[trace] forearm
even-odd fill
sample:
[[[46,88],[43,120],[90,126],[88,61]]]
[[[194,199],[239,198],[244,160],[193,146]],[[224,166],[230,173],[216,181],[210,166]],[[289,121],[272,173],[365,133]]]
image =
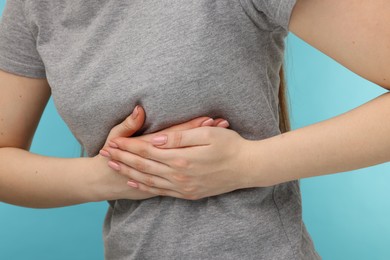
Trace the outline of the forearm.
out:
[[[252,174],[252,185],[257,186],[271,185],[297,179],[353,170],[370,166],[390,161],[390,92],[339,116],[305,127],[260,141],[255,141],[250,144],[249,170]]]
[[[141,199],[146,194],[139,191],[131,189],[126,186],[126,179],[113,172],[107,167],[106,162],[94,160],[93,158],[74,158],[70,159],[49,157],[33,154],[24,150],[15,148],[0,148],[0,201],[17,205],[36,208],[40,208],[59,207],[89,202],[123,198],[128,198]],[[99,171],[99,167],[106,170]]]
[[[4,202],[22,206],[42,208],[40,207],[56,207],[82,203],[86,202],[90,200],[88,187],[88,165],[85,158],[72,159],[52,158],[33,154],[21,149],[13,148],[0,148],[0,200]]]

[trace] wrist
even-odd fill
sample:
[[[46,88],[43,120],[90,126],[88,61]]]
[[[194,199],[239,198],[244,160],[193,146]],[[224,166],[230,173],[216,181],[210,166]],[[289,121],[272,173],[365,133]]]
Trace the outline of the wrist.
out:
[[[107,177],[107,171],[109,171],[107,164],[106,159],[99,155],[90,158],[86,158],[87,162],[87,168],[85,176],[88,176],[86,185],[87,189],[87,199],[91,202],[97,202],[107,200],[112,200],[116,199],[112,191],[109,186],[111,182]],[[103,170],[106,169],[106,171]]]
[[[90,175],[88,184],[89,188],[89,200],[95,202],[107,200],[127,199],[136,200],[141,200],[151,198],[157,196],[132,188],[127,185],[128,177],[119,174],[107,166],[108,159],[100,155],[96,156],[91,158],[88,158],[90,167],[89,170]]]
[[[246,188],[261,187],[266,187],[278,184],[277,178],[277,174],[274,170],[278,168],[271,166],[277,163],[281,163],[280,156],[272,153],[272,149],[270,149],[271,141],[270,143],[268,138],[263,140],[246,140],[245,149],[244,170],[246,174],[246,178],[244,179],[246,183]]]

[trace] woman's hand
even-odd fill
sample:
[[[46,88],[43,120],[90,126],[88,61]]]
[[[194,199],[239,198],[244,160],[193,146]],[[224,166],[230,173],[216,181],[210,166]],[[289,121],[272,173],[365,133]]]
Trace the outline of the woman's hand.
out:
[[[118,137],[129,137],[131,136],[142,127],[145,119],[145,112],[141,106],[136,106],[133,111],[131,115],[126,118],[123,122],[117,125],[111,129],[104,145],[103,148],[106,147],[108,142],[112,139]],[[211,126],[227,128],[229,125],[227,121],[221,118],[213,119],[209,117],[199,117],[184,123],[172,126],[152,134],[149,134],[137,137],[138,139],[150,142],[154,136],[174,131],[181,131],[195,128],[203,126]]]
[[[114,138],[103,151],[104,155],[110,158],[108,165],[122,175],[135,181],[128,184],[138,190],[158,195],[175,197],[193,200],[229,192],[237,189],[251,187],[251,183],[247,173],[250,160],[248,147],[250,143],[234,131],[222,128],[202,127],[194,129],[179,131],[170,131],[163,134],[155,135],[150,142],[135,138]]]
[[[102,184],[99,189],[105,194],[110,193],[109,198],[105,197],[105,199],[115,199],[124,198],[137,200],[150,198],[157,195],[145,191],[130,189],[129,188],[128,184],[133,182],[127,176],[119,175],[113,170],[107,166],[108,160],[100,155],[98,155],[91,159],[96,170],[101,173],[98,182]],[[106,140],[104,147],[108,147],[107,143],[114,138],[120,137],[125,138],[132,136],[135,133],[142,127],[145,119],[145,111],[139,106],[137,106],[131,115],[127,117],[124,121],[113,128],[110,132]],[[208,117],[200,117],[182,124],[176,125],[153,134],[136,137],[140,140],[151,142],[153,136],[165,133],[171,131],[179,131],[191,129],[203,126],[220,126],[227,125],[223,119],[218,119],[214,120]]]

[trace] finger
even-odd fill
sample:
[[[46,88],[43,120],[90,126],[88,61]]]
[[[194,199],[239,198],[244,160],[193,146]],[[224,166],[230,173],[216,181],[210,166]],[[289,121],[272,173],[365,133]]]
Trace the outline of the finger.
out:
[[[125,152],[137,155],[143,158],[152,160],[166,164],[166,162],[172,158],[171,152],[157,148],[149,142],[141,140],[134,138],[129,138],[119,137],[114,139],[108,144],[112,148],[116,148]]]
[[[214,125],[212,126],[217,126],[218,124],[219,123],[223,121],[225,119],[219,118],[218,118],[214,120]]]
[[[181,131],[196,128],[205,125],[212,125],[213,121],[214,121],[212,118],[208,117],[198,117],[200,118],[196,118],[184,123],[172,126],[161,131],[158,133],[163,133],[171,131]]]
[[[167,189],[161,189],[153,187],[148,186],[142,183],[137,183],[137,189],[139,189],[141,191],[146,192],[160,196],[165,196],[174,197],[182,199],[186,198],[185,197],[184,195],[176,191]],[[132,187],[134,186],[128,185]]]
[[[213,126],[214,122],[213,118],[207,117],[199,117],[184,123],[177,125],[172,126],[163,130],[159,131],[155,133],[145,135],[136,137],[134,138],[149,142],[151,142],[152,138],[158,134],[163,134],[172,131],[182,131],[196,128],[204,126]]]
[[[182,131],[170,132],[163,134],[156,135],[151,141],[152,144],[160,148],[181,148],[193,146],[200,146],[209,145],[214,134],[214,130],[217,130],[217,128],[211,127],[203,127],[199,128]]]
[[[162,177],[167,176],[168,173],[172,172],[172,169],[166,165],[162,163],[141,157],[135,154],[130,153],[119,149],[107,148],[103,149],[110,154],[110,158],[112,162],[108,165],[115,170],[120,171],[120,165],[117,164],[118,161],[140,172],[154,175]]]
[[[217,127],[228,128],[229,126],[229,125],[228,121],[222,118],[217,118],[219,119],[215,119],[214,122],[213,126]]]
[[[110,132],[107,138],[106,144],[103,146],[106,146],[107,142],[116,137],[128,137],[132,135],[139,130],[142,126],[144,122],[145,118],[145,113],[144,109],[140,106],[137,105],[134,109],[131,115],[127,117],[124,121],[114,127]]]
[[[132,181],[138,184],[141,183],[150,187],[154,187],[162,189],[171,189],[175,186],[172,183],[165,179],[158,176],[153,175],[144,173],[137,170],[128,166],[127,165],[117,161],[109,161],[108,163],[109,167],[116,171],[120,174],[131,179],[131,181]]]

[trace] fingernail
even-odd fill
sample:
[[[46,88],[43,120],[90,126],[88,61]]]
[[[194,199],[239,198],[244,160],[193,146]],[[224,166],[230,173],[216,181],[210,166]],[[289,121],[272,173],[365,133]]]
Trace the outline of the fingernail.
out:
[[[111,157],[110,153],[102,149],[103,150],[98,151],[100,152],[98,153],[104,157],[109,157],[107,158]]]
[[[167,138],[169,138],[165,135],[161,135],[154,137],[152,140],[152,144],[157,145],[162,145],[166,143],[167,142]]]
[[[225,120],[217,124],[217,127],[229,127],[229,125],[228,121]]]
[[[137,118],[139,113],[138,108],[138,104],[134,109],[132,113],[132,119],[136,119]]]
[[[119,171],[120,169],[120,165],[112,161],[109,161],[108,164],[108,166],[115,170]]]
[[[109,141],[108,144],[110,147],[115,148],[119,148],[119,146],[115,143],[111,141]]]
[[[130,181],[128,181],[127,184],[128,185],[134,188],[138,188],[138,184],[134,182]]]
[[[215,121],[211,118],[208,119],[201,124],[201,126],[212,126],[214,122]]]

